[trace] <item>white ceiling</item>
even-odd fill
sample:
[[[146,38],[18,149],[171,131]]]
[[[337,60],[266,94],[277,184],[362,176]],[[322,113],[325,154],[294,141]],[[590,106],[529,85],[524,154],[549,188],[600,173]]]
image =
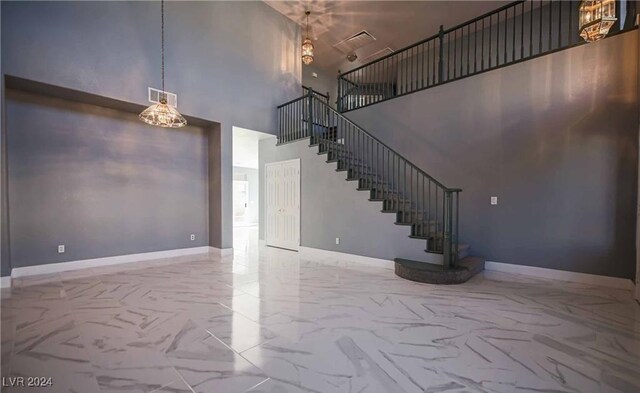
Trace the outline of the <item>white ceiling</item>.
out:
[[[315,65],[320,69],[334,73],[339,69],[344,72],[363,64],[362,59],[388,46],[396,50],[435,34],[441,24],[448,28],[500,7],[510,1],[359,1],[326,1],[322,0],[300,1],[288,1],[264,0],[268,5],[302,26],[304,36],[305,20],[305,10],[311,10],[310,21],[311,35],[315,48]],[[357,50],[358,59],[353,63],[346,61],[346,55],[333,47],[336,43],[362,30],[366,30],[376,38],[374,42]]]
[[[259,141],[268,138],[275,138],[275,136],[257,131],[254,131],[238,127],[232,127],[233,135],[233,166],[258,169],[259,167],[258,155],[259,147]]]

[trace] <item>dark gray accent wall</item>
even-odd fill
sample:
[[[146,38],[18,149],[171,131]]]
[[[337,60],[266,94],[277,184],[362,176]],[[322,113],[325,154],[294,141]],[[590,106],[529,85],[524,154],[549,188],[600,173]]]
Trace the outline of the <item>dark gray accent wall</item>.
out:
[[[166,19],[166,90],[178,93],[179,110],[184,114],[220,124],[219,129],[213,131],[217,146],[210,146],[210,152],[215,152],[209,169],[220,172],[219,177],[210,189],[209,202],[215,205],[209,210],[209,219],[219,227],[209,233],[209,245],[221,248],[232,247],[232,125],[275,134],[276,120],[275,106],[300,95],[301,68],[299,53],[300,27],[262,2],[215,1],[211,2],[169,2],[165,3]],[[147,87],[160,87],[160,2],[106,2],[1,2],[2,70],[4,74],[141,105],[147,104]]]
[[[437,263],[441,262],[441,255],[424,253],[427,241],[409,238],[410,227],[394,225],[395,215],[381,213],[382,203],[368,201],[370,193],[356,190],[356,182],[346,181],[346,172],[336,172],[336,163],[326,164],[326,155],[317,155],[317,147],[309,148],[309,139],[277,146],[274,138],[260,140],[259,153],[260,185],[263,190],[260,195],[259,228],[260,239],[265,239],[264,176],[264,168],[267,163],[299,158],[301,162],[301,225],[300,242],[302,246],[389,260],[398,257]],[[335,244],[336,237],[340,238],[340,245]]]
[[[462,188],[460,219],[462,241],[471,245],[474,254],[481,255],[492,261],[628,278],[634,278],[635,262],[635,215],[637,195],[638,151],[638,33],[632,31],[593,44],[581,46],[350,112],[347,116],[448,186]],[[499,196],[498,206],[490,206],[490,196]]]
[[[208,133],[201,128],[190,126],[177,130],[149,126],[139,121],[136,114],[91,105],[7,90],[7,110],[9,186],[9,201],[11,241],[11,261],[14,268],[39,264],[208,245],[208,167]],[[57,254],[58,244],[65,244],[65,254]],[[190,241],[190,234],[196,234],[196,241]]]

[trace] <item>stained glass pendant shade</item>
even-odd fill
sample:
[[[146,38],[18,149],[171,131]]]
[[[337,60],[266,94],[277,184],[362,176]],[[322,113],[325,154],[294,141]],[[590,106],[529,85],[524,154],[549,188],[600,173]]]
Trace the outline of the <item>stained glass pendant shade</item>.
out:
[[[160,93],[159,103],[153,104],[139,114],[139,118],[144,122],[151,125],[170,128],[179,128],[187,125],[186,119],[178,112],[176,108],[167,103],[166,95],[164,93],[165,89],[164,66],[164,0],[161,0],[161,57],[162,93]]]
[[[581,2],[579,10],[579,17],[580,35],[586,42],[594,42],[603,38],[607,35],[609,31],[616,21],[616,4],[615,0],[586,0]]]

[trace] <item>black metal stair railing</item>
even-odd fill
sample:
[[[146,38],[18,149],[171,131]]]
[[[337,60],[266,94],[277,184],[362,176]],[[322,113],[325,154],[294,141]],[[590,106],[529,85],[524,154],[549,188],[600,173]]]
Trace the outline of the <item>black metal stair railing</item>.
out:
[[[411,237],[426,240],[428,252],[443,254],[444,266],[451,269],[457,261],[458,237],[459,190],[446,187],[398,153],[332,108],[309,89],[307,95],[288,102],[278,107],[278,143],[285,143],[309,137],[311,145],[319,146],[319,154],[327,154],[327,162],[337,162],[339,171],[347,171],[347,180],[357,181],[358,189],[370,191],[370,200],[383,202],[383,212],[396,214],[396,224],[411,226]]]
[[[448,29],[441,26],[438,33],[426,39],[342,74],[338,78],[338,111],[344,112],[356,109],[508,65],[513,64],[584,43],[578,32],[579,1],[555,0],[521,0],[508,4],[493,11]],[[634,27],[632,18],[635,14],[635,2],[624,2],[627,14],[632,16],[621,26],[621,17],[613,27],[612,33]],[[622,2],[616,1],[616,15],[621,15],[620,10]]]

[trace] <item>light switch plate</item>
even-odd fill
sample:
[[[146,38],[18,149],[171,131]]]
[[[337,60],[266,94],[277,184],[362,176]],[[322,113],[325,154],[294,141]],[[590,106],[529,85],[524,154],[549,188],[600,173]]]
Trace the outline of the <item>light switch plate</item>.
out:
[[[491,197],[490,201],[491,205],[497,205],[498,203],[498,197],[496,196],[491,196]]]

